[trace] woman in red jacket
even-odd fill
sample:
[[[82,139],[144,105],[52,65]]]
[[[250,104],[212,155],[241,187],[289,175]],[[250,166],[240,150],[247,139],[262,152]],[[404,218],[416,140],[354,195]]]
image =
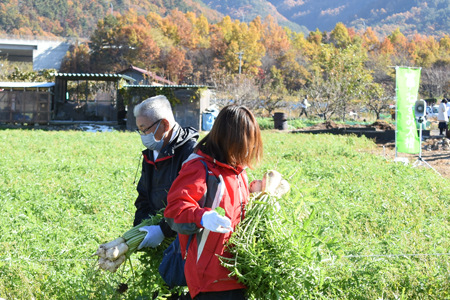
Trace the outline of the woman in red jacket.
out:
[[[221,266],[218,256],[231,257],[226,251],[225,246],[237,224],[244,218],[244,208],[248,201],[249,192],[247,175],[245,169],[260,161],[262,157],[263,147],[258,123],[252,113],[244,106],[231,105],[222,109],[215,121],[210,133],[201,140],[190,157],[184,163],[178,176],[174,182],[167,197],[168,203],[164,214],[167,222],[173,230],[178,232],[182,252],[186,257],[185,270],[185,275],[191,297],[195,300],[224,299],[236,300],[245,299],[245,286],[237,282],[237,278],[228,276],[229,272],[225,267]],[[225,217],[221,216],[215,210],[217,206],[225,209]],[[207,189],[207,177],[209,182],[213,178],[216,184],[209,184]],[[189,248],[186,247],[190,238]]]

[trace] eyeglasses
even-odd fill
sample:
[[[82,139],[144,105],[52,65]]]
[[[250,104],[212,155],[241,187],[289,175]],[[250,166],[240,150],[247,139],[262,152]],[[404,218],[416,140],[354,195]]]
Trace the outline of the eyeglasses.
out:
[[[144,130],[136,129],[136,132],[141,135],[146,135],[146,132],[149,130],[155,125],[163,119],[159,119],[161,120],[158,120],[146,129]]]

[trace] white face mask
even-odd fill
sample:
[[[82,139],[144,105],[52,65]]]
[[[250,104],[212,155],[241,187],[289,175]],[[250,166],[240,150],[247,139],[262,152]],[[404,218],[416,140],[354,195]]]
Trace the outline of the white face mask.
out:
[[[162,137],[161,140],[157,141],[154,136],[160,125],[161,121],[160,121],[155,131],[146,135],[141,135],[141,139],[144,146],[148,148],[149,150],[153,150],[160,151],[164,143],[164,140],[166,132],[164,132]]]

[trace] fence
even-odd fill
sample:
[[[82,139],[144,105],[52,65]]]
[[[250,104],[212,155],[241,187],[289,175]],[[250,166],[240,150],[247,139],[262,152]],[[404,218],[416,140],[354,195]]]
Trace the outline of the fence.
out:
[[[47,124],[50,120],[51,96],[51,92],[27,91],[0,91],[0,122],[7,123]]]

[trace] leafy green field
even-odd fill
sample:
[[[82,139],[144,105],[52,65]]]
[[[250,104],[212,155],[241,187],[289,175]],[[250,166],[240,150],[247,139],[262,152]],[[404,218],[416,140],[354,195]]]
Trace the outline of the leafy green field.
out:
[[[324,120],[315,118],[316,119],[291,119],[287,120],[288,129],[290,130],[299,129],[315,125],[320,123],[324,123]],[[274,122],[273,118],[268,118],[256,117],[257,121],[260,127],[260,129],[265,130],[270,129],[274,129]],[[348,120],[344,122],[337,120],[333,120],[336,124],[354,125],[358,124],[359,125],[368,125],[372,123],[366,122],[352,120]],[[383,120],[389,123],[392,120]]]
[[[323,229],[323,236],[338,237],[342,258],[336,258],[324,251],[320,267],[321,281],[310,294],[310,298],[337,299],[450,299],[450,260],[448,255],[402,255],[407,254],[436,254],[449,252],[450,198],[449,181],[441,179],[431,171],[395,164],[380,157],[369,155],[360,150],[376,147],[370,140],[348,136],[310,135],[264,132],[265,161],[258,169],[249,171],[250,180],[260,178],[266,169],[275,169],[286,175],[296,171],[290,197],[304,200],[304,214],[315,208],[318,213],[311,226]],[[131,227],[134,212],[135,188],[134,180],[142,147],[139,137],[134,133],[120,133],[54,132],[19,130],[2,130],[0,134],[0,206],[0,297],[8,299],[135,299],[141,291],[130,290],[122,296],[113,296],[113,290],[119,280],[131,280],[127,271],[122,279],[105,273],[94,273],[93,262],[89,257],[100,243],[114,239]]]

